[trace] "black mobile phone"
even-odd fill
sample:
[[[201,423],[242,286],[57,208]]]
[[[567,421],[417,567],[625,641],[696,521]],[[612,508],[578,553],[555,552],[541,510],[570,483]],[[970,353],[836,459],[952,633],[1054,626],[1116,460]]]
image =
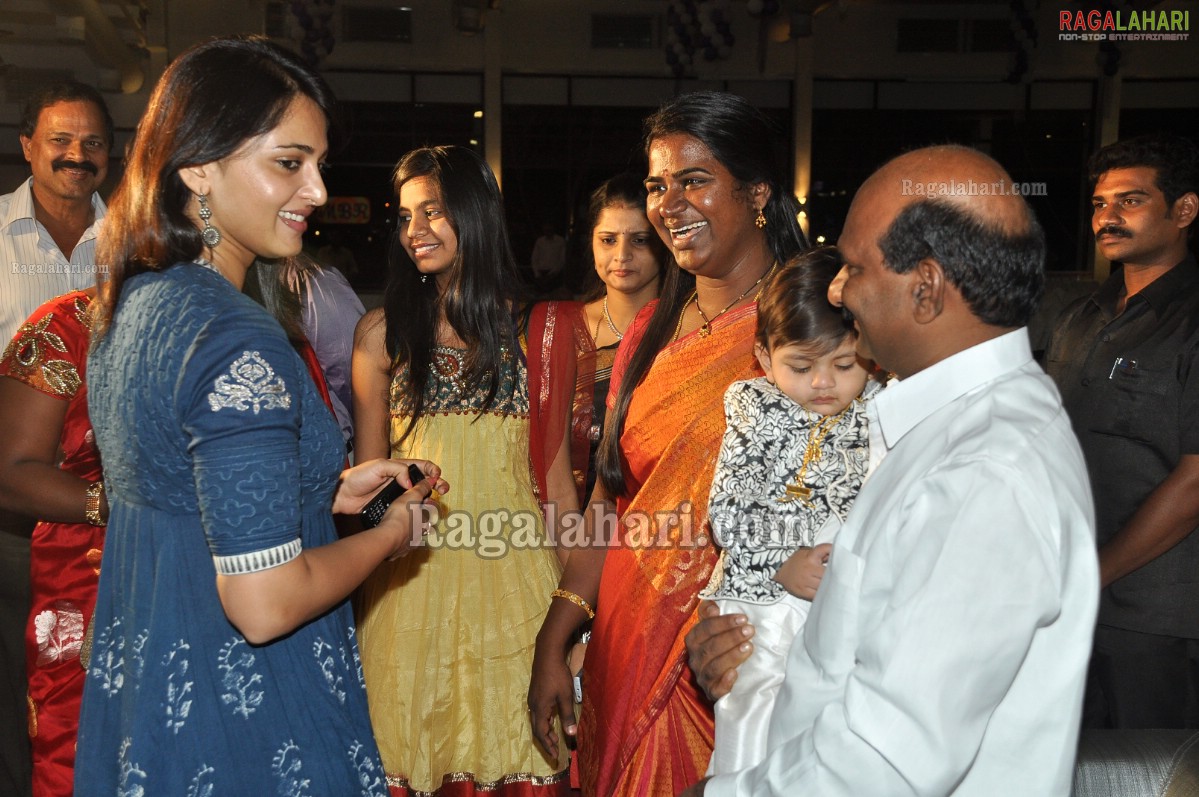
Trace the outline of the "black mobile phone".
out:
[[[389,505],[407,490],[398,481],[394,480],[381,490],[364,508],[360,514],[361,523],[365,529],[373,528],[380,523]],[[417,466],[409,464],[408,469],[408,474],[413,485],[426,478]]]
[[[408,472],[409,478],[414,487],[421,481],[426,480],[425,474],[414,464],[410,464],[408,467]]]

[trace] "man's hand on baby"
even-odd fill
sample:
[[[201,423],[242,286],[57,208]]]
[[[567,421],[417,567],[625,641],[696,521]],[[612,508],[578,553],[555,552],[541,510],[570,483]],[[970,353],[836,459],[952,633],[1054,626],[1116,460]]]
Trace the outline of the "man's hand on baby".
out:
[[[781,584],[788,592],[802,599],[813,600],[823,576],[832,548],[831,544],[825,543],[809,548],[801,548],[784,562],[773,579]]]

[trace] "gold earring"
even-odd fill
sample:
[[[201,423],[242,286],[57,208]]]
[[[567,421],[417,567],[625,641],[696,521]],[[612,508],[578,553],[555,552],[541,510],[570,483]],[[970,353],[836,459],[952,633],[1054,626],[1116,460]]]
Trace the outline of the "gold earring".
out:
[[[757,215],[754,221],[755,224],[758,229],[762,229],[766,227],[767,221],[764,215],[762,207],[757,210]]]

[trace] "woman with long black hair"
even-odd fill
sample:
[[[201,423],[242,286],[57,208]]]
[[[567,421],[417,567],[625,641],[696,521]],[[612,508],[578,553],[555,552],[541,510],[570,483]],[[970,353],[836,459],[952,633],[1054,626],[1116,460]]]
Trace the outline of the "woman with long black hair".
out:
[[[346,471],[340,430],[279,323],[240,291],[254,261],[281,262],[299,253],[308,216],[327,199],[321,174],[334,99],[322,81],[292,54],[260,37],[231,37],[198,44],[175,59],[160,79],[138,128],[124,178],[110,205],[98,258],[112,269],[99,301],[88,368],[89,410],[103,464],[109,514],[77,744],[75,795],[340,794],[388,795],[379,754],[372,735],[348,595],[383,559],[404,555],[414,543],[410,508],[442,483],[432,462],[417,462],[427,477],[397,500],[378,527],[338,540],[331,513],[356,513],[393,477],[408,487],[407,462],[371,461]]]
[[[645,121],[647,215],[678,266],[667,269],[659,301],[647,305],[624,336],[613,371],[607,421],[597,463],[599,478],[590,503],[613,507],[623,522],[614,546],[574,550],[540,635],[528,700],[535,732],[542,745],[556,745],[555,722],[573,732],[573,700],[563,652],[576,628],[594,611],[595,620],[587,654],[578,747],[584,795],[674,795],[705,774],[713,744],[713,710],[686,670],[684,636],[694,621],[694,609],[718,557],[703,540],[713,463],[724,431],[723,394],[731,382],[760,375],[753,353],[757,298],[769,274],[806,245],[797,221],[798,203],[783,187],[773,126],[744,99],[721,92],[685,94],[668,102]]]
[[[567,764],[558,749],[542,753],[533,746],[523,704],[535,639],[561,568],[555,552],[555,518],[577,507],[567,433],[574,382],[573,331],[555,304],[525,305],[520,295],[498,186],[488,165],[470,149],[447,146],[415,149],[400,160],[393,179],[400,209],[391,274],[383,307],[366,314],[357,327],[353,373],[357,453],[363,457],[412,456],[436,459],[455,488],[421,550],[376,572],[363,587],[359,607],[360,637],[372,719],[393,794],[557,794]]]

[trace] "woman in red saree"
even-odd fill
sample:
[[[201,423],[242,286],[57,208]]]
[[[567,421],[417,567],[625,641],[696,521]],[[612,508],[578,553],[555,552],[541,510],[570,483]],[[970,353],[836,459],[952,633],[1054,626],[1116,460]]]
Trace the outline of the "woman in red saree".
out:
[[[646,190],[641,176],[627,171],[605,181],[591,194],[585,228],[589,234],[592,265],[588,288],[582,301],[560,303],[573,322],[577,367],[570,436],[571,462],[581,506],[594,486],[596,475],[594,463],[606,415],[606,400],[618,347],[639,311],[659,294],[665,250],[645,215]]]
[[[640,310],[658,295],[666,251],[645,214],[646,189],[641,175],[626,171],[607,180],[591,192],[585,229],[589,232],[592,267],[588,280],[591,285],[582,301],[561,304],[572,320],[576,355],[576,377],[570,429],[571,464],[581,506],[593,489],[596,479],[595,460],[606,415],[606,400],[618,347]],[[581,667],[591,628],[585,625],[570,655],[570,669],[576,673]],[[580,787],[576,749],[571,754],[571,787]]]
[[[693,623],[698,594],[712,573],[717,557],[706,535],[706,509],[713,464],[724,430],[723,395],[730,382],[757,374],[752,352],[758,291],[771,271],[806,245],[796,220],[798,207],[778,179],[775,136],[768,121],[744,100],[726,93],[687,94],[668,102],[646,121],[648,216],[679,268],[668,269],[660,301],[645,307],[622,342],[612,376],[608,421],[598,460],[599,478],[588,511],[588,547],[573,551],[539,637],[528,701],[535,733],[543,746],[557,743],[556,720],[570,736],[576,731],[563,651],[571,633],[594,607],[595,622],[586,660],[584,698],[578,731],[583,795],[675,795],[704,774],[712,750],[712,708],[696,687],[685,661],[684,636]],[[597,519],[614,505],[621,526]]]
[[[31,611],[25,634],[29,711],[28,717],[33,755],[33,795],[72,795],[75,740],[85,673],[86,649],[93,611],[108,507],[103,495],[99,452],[88,420],[85,375],[90,326],[89,306],[96,290],[70,292],[42,304],[20,328],[0,360],[0,419],[7,433],[0,454],[0,498],[6,506],[39,519],[31,540]]]

